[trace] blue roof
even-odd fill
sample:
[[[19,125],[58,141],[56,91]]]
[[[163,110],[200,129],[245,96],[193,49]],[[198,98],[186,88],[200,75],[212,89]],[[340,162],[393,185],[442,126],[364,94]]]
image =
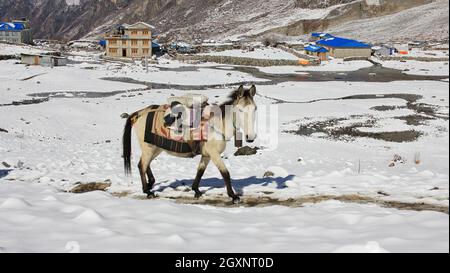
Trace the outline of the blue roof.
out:
[[[334,37],[325,39],[316,42],[318,45],[331,47],[346,48],[371,48],[371,46],[367,44],[354,40],[343,38],[337,37]]]
[[[3,31],[20,31],[25,29],[25,25],[22,23],[14,23],[4,22],[0,22],[0,30]]]
[[[304,48],[307,51],[314,52],[325,53],[329,51],[325,48],[321,46],[314,45],[310,45]]]
[[[314,32],[310,35],[313,37],[322,38],[329,38],[334,37],[334,36],[328,33],[318,32]]]

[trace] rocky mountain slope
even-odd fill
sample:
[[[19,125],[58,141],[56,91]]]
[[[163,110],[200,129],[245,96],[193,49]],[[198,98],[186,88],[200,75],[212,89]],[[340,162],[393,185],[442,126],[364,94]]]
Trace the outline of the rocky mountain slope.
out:
[[[330,32],[336,35],[346,35],[358,39],[376,42],[383,41],[398,41],[407,40],[411,37],[421,41],[425,41],[435,40],[442,41],[449,38],[449,4],[448,0],[438,0],[432,3],[409,9],[393,14],[380,17],[351,21],[329,29]]]
[[[0,5],[0,20],[23,17],[28,17],[33,25],[36,38],[72,40],[87,36],[95,36],[120,23],[128,23],[142,20],[153,24],[162,35],[172,39],[176,38],[186,40],[212,38],[217,39],[244,36],[250,37],[273,33],[294,36],[318,30],[323,30],[356,20],[380,17],[429,3],[433,0],[278,0],[1,0]]]

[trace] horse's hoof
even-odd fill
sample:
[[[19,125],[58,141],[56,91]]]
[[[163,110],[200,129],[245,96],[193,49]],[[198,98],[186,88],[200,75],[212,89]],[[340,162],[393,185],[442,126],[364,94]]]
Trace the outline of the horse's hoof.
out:
[[[154,192],[150,192],[148,193],[147,194],[147,198],[150,199],[156,198],[156,196]]]
[[[198,193],[195,193],[195,198],[198,199],[202,197],[203,193],[199,192],[196,192]]]
[[[240,198],[236,196],[237,197],[233,197],[232,203],[235,204],[240,204],[241,203],[241,199]]]

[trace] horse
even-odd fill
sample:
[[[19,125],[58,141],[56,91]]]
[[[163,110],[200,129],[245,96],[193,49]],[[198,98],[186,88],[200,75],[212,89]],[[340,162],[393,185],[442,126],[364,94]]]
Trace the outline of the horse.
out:
[[[219,114],[213,114],[209,121],[213,133],[205,140],[200,141],[198,155],[201,155],[200,163],[198,164],[197,173],[192,185],[192,189],[195,194],[195,198],[200,198],[203,194],[199,189],[200,184],[203,174],[211,160],[222,175],[228,195],[234,204],[240,203],[240,199],[236,194],[232,187],[230,174],[221,157],[226,147],[227,142],[237,135],[237,132],[243,132],[245,139],[248,143],[253,143],[257,136],[255,128],[255,119],[257,108],[254,98],[256,94],[256,87],[253,85],[248,89],[241,85],[229,95],[228,100],[221,104],[215,105],[218,110]],[[126,122],[123,134],[123,156],[125,173],[130,176],[131,170],[131,139],[132,129],[134,128],[136,132],[142,153],[139,162],[138,167],[142,184],[142,191],[146,194],[148,198],[153,198],[155,195],[152,189],[156,181],[150,166],[152,162],[163,152],[175,157],[188,158],[196,157],[191,154],[183,153],[176,153],[162,149],[162,148],[145,142],[145,134],[147,117],[151,111],[151,107],[147,107],[130,115]]]

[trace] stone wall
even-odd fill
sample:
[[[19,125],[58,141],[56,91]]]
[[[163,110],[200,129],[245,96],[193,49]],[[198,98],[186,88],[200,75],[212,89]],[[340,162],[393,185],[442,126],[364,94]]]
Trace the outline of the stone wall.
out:
[[[405,61],[410,60],[428,62],[447,62],[449,61],[449,57],[439,57],[441,58],[433,57],[424,57],[406,56],[383,56],[378,58],[381,60],[388,61],[394,60],[392,61]]]
[[[292,66],[301,65],[299,61],[295,60],[282,60],[262,59],[258,59],[242,57],[221,56],[201,55],[177,55],[176,59],[180,61],[193,61],[210,62],[233,65],[254,66],[264,67],[271,66]]]
[[[356,56],[358,57],[347,57],[342,60],[344,61],[370,61],[370,58],[361,56]]]
[[[15,55],[0,55],[0,61],[3,60],[18,59],[19,59],[19,57]]]
[[[280,45],[277,47],[301,59],[304,59],[310,61],[311,65],[319,65],[321,61],[320,60],[318,57],[302,53],[292,48],[287,47],[287,46]]]

